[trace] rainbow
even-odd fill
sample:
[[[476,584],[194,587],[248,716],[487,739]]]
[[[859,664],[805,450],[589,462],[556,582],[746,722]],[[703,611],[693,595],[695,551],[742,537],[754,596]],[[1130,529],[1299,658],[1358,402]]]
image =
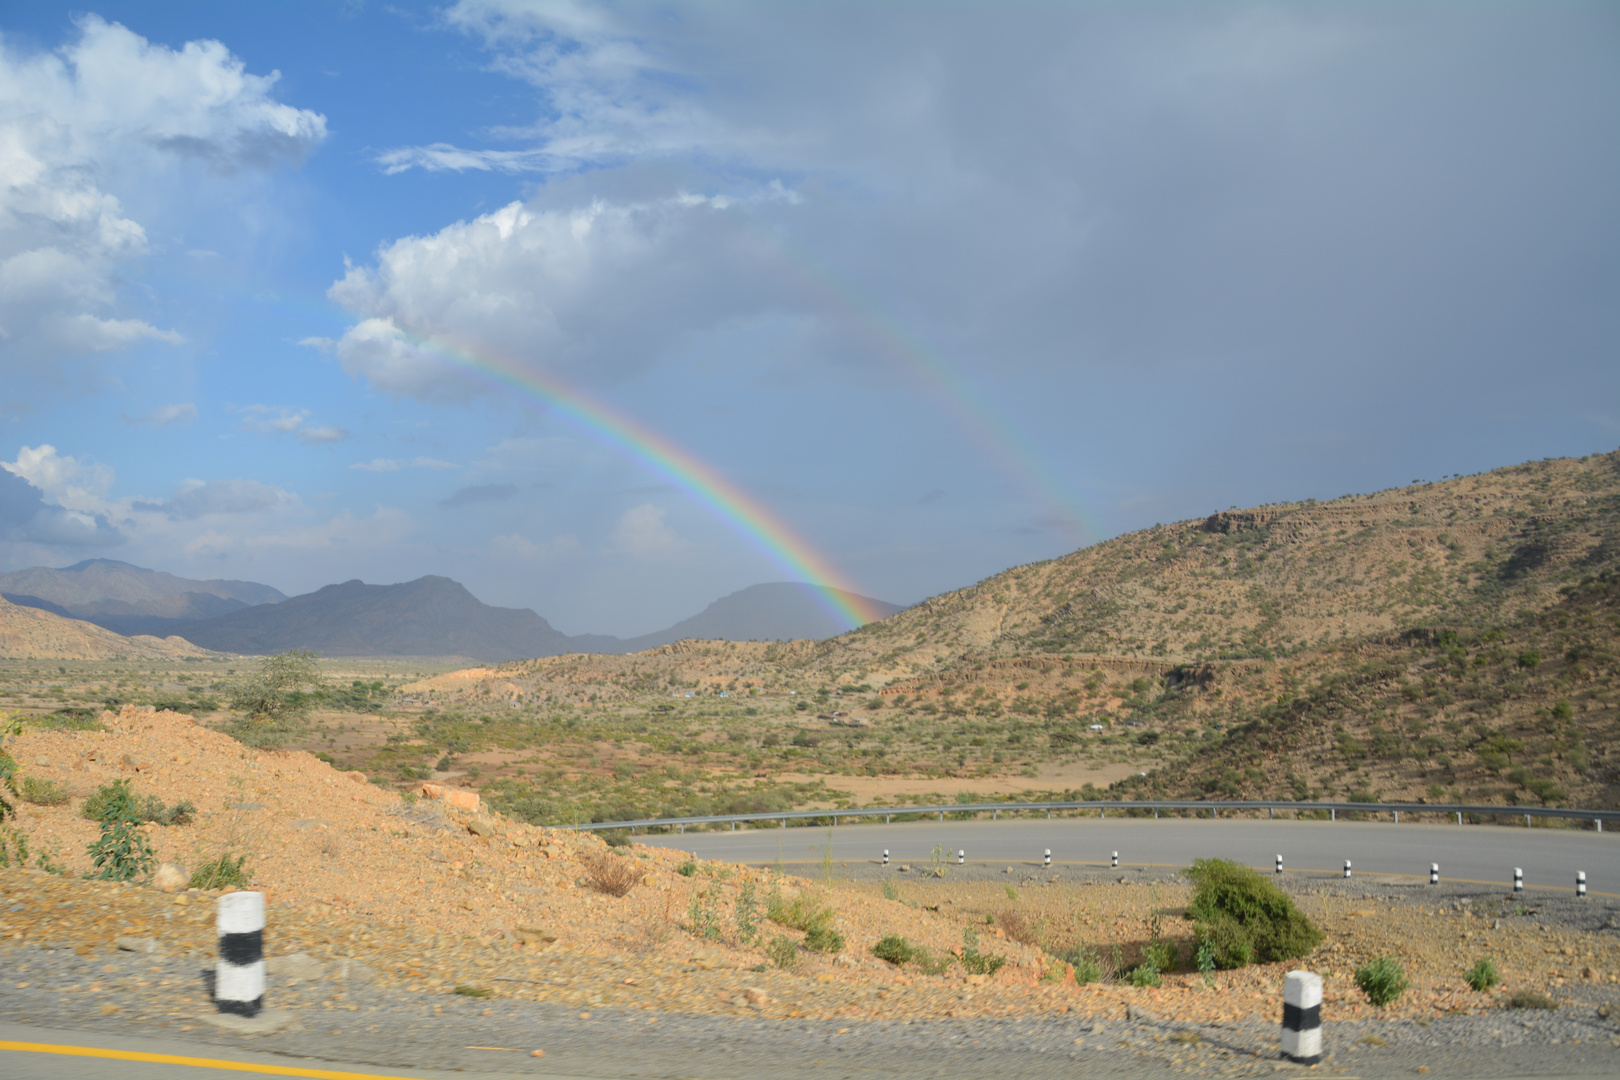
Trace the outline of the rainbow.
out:
[[[789,575],[808,584],[826,609],[852,629],[885,617],[862,598],[844,574],[768,508],[709,465],[649,427],[551,376],[534,372],[484,346],[474,350],[442,339],[409,334],[391,323],[404,340],[492,383],[541,400],[564,418],[598,440],[621,451],[673,484],[750,542],[761,554]]]
[[[1041,457],[1032,451],[1011,427],[984,403],[983,397],[912,331],[877,306],[802,245],[755,217],[755,231],[775,245],[785,269],[828,309],[842,314],[849,324],[860,331],[878,351],[899,360],[911,373],[914,381],[932,395],[1013,479],[1047,506],[1077,540],[1089,542],[1105,535]]]

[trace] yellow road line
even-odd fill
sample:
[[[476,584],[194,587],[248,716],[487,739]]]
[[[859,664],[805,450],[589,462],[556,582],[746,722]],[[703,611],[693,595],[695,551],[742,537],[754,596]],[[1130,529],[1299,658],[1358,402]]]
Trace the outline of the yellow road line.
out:
[[[410,1078],[387,1075],[264,1064],[253,1064],[226,1060],[91,1047],[0,1040],[0,1051],[20,1051],[148,1063],[166,1064],[283,1076],[318,1078],[322,1080],[414,1080]]]

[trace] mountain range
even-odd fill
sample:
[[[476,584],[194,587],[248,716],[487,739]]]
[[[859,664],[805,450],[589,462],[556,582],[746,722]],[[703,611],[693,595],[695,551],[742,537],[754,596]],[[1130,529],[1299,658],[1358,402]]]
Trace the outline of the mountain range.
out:
[[[792,582],[755,585],[718,600],[702,612],[663,631],[624,640],[610,635],[564,635],[534,611],[484,605],[458,582],[436,575],[393,585],[369,585],[357,579],[291,598],[268,586],[243,581],[197,581],[100,558],[62,569],[34,568],[0,576],[0,595],[12,604],[86,622],[122,634],[176,636],[204,649],[245,654],[266,654],[303,648],[328,656],[460,656],[482,661],[501,661],[577,652],[628,653],[688,638],[782,640],[829,637],[844,629],[816,590]],[[885,615],[902,610],[896,605],[846,594]]]

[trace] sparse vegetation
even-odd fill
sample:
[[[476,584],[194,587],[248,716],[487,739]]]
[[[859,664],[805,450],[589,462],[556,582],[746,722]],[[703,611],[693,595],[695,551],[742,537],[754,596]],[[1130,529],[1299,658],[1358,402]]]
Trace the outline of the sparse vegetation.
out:
[[[68,802],[70,795],[60,783],[52,779],[25,776],[21,786],[21,798],[30,804],[44,806],[57,806]]]
[[[156,861],[156,854],[144,834],[138,830],[141,822],[140,810],[127,780],[116,780],[101,790],[106,793],[100,804],[99,823],[101,827],[100,838],[87,847],[94,869],[93,876],[102,880],[127,881],[150,873]]]
[[[316,655],[305,650],[292,650],[263,658],[257,671],[236,686],[230,697],[230,708],[237,714],[223,725],[222,730],[249,746],[267,748],[282,747],[306,734],[309,715],[317,701],[322,679]]]
[[[645,872],[630,859],[616,854],[606,853],[584,862],[585,879],[592,888],[603,894],[616,897],[626,896],[645,877]]]
[[[1522,990],[1514,993],[1507,998],[1506,1006],[1510,1009],[1523,1009],[1552,1010],[1558,1007],[1556,1002],[1549,996],[1544,993],[1533,990]]]
[[[233,886],[241,888],[249,884],[244,868],[248,855],[233,856],[227,853],[204,862],[191,874],[188,882],[189,888],[202,889],[217,889]]]

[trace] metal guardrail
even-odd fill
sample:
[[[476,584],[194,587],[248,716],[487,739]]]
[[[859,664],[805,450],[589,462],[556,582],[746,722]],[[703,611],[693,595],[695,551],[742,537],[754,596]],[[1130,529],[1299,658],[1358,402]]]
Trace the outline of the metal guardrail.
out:
[[[1459,826],[1465,817],[1524,817],[1528,826],[1532,817],[1591,820],[1602,833],[1604,821],[1620,821],[1620,810],[1451,804],[1323,802],[1171,800],[1167,801],[1076,801],[957,803],[929,806],[903,806],[809,810],[646,819],[553,826],[581,830],[676,828],[731,823],[734,832],[738,824],[778,821],[783,829],[792,821],[831,819],[835,828],[839,821],[882,817],[887,824],[896,816],[915,818],[937,815],[942,823],[946,814],[977,814],[990,812],[996,820],[1001,812],[1045,811],[1049,819],[1052,811],[1097,810],[1105,818],[1108,811],[1152,810],[1156,819],[1163,810],[1209,812],[1213,819],[1222,811],[1267,811],[1270,818],[1278,810],[1310,813],[1327,812],[1331,821],[1340,813],[1393,813],[1396,823],[1402,813],[1455,815]]]

